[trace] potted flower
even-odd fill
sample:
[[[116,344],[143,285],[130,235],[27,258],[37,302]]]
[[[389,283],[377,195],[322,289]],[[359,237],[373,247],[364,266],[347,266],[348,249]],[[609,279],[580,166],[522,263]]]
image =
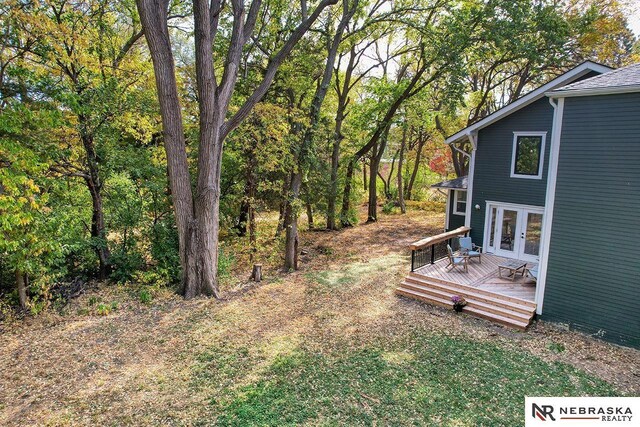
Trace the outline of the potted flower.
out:
[[[462,308],[467,305],[467,301],[461,296],[455,295],[451,298],[451,300],[453,304],[453,308],[456,312],[460,312],[464,309]]]

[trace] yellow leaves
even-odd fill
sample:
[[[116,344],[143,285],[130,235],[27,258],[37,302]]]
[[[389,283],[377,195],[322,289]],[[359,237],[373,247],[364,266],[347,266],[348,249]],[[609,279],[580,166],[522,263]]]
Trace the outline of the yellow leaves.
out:
[[[151,120],[149,116],[141,115],[133,111],[126,111],[118,117],[122,130],[132,136],[136,140],[146,143],[150,142],[153,134],[156,129],[156,124]]]
[[[32,179],[28,178],[25,182],[24,184],[27,189],[35,193],[39,193],[40,191],[40,189]]]

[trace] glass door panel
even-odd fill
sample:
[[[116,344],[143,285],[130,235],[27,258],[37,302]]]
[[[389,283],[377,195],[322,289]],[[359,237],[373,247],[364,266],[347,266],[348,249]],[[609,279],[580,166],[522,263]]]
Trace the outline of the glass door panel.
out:
[[[503,208],[502,213],[499,248],[503,251],[513,252],[515,250],[516,242],[516,233],[518,222],[518,210],[504,209]]]
[[[538,213],[528,212],[526,226],[524,233],[524,243],[523,254],[533,256],[538,256],[540,247],[543,214]]]
[[[489,239],[489,243],[488,247],[493,250],[495,249],[496,224],[497,218],[497,208],[495,207],[491,207],[490,212],[490,220]]]

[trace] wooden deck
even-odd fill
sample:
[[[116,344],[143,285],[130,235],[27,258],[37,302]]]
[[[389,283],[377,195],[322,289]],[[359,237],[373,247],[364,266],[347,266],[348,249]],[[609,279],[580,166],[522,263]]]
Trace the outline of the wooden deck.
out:
[[[476,259],[469,260],[468,273],[458,267],[452,270],[446,268],[448,261],[447,257],[437,261],[433,264],[427,265],[415,270],[414,273],[431,278],[454,283],[473,287],[479,289],[527,301],[534,302],[535,298],[536,283],[531,279],[526,277],[522,277],[518,274],[513,282],[508,278],[500,278],[498,274],[498,265],[507,260],[507,258],[489,254],[482,254],[482,264]],[[527,267],[532,267],[534,263],[529,263]]]
[[[447,308],[452,309],[452,299],[463,297],[467,302],[462,311],[468,314],[521,330],[526,330],[534,317],[536,310],[535,295],[536,285],[533,280],[518,274],[514,279],[499,276],[498,266],[512,260],[489,254],[482,254],[482,264],[475,258],[469,259],[467,271],[459,268],[447,269],[448,259],[442,259],[434,263],[416,269],[408,274],[395,290],[396,295]],[[436,246],[457,236],[464,236],[471,230],[467,227],[461,227],[455,230],[418,241],[411,245],[412,255],[412,268],[417,263],[433,257],[436,252]],[[533,268],[533,263],[525,266]]]

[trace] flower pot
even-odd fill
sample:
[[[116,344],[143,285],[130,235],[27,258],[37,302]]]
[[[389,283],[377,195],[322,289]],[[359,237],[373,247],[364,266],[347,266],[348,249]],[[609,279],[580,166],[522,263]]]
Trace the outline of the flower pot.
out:
[[[458,305],[454,305],[453,307],[456,312],[462,312],[464,307],[465,306]]]

